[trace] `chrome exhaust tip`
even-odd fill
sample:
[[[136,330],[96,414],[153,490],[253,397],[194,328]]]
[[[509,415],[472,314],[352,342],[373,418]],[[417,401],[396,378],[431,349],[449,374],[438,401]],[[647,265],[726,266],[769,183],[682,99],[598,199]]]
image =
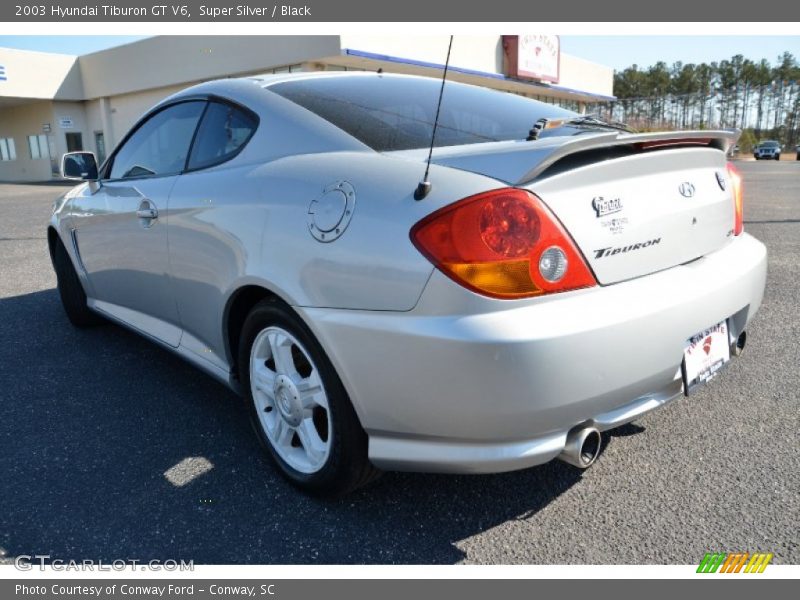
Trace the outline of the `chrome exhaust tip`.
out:
[[[595,427],[576,427],[567,434],[567,439],[564,448],[557,458],[580,469],[585,469],[592,465],[599,455],[601,448],[601,438],[600,433]]]
[[[731,356],[739,357],[742,354],[745,347],[747,337],[746,332],[743,331],[738,337],[735,342],[730,346]]]

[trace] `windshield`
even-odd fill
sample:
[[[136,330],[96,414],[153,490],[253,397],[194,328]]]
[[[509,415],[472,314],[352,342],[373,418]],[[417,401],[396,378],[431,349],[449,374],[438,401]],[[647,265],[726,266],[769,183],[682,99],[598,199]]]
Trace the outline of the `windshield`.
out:
[[[774,148],[779,146],[779,143],[776,141],[766,141],[761,144],[762,147],[769,148]]]
[[[377,151],[391,151],[424,148],[430,145],[441,81],[437,79],[382,76],[377,74],[373,77],[361,76],[323,77],[284,82],[269,86],[268,89],[315,113]],[[445,85],[435,143],[436,147],[508,140],[524,140],[535,123],[541,118],[554,119],[575,116],[574,112],[517,95],[448,81]]]

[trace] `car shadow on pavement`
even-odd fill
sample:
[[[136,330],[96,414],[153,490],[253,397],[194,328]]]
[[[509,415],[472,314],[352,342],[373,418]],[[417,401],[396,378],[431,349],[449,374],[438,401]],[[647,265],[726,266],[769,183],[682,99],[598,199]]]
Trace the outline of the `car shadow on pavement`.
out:
[[[232,392],[171,354],[114,324],[79,331],[69,324],[53,289],[0,300],[0,397],[0,477],[6,502],[0,514],[0,547],[10,556],[45,554],[61,560],[193,560],[196,564],[375,563],[454,563],[464,559],[463,541],[508,521],[528,519],[582,479],[580,471],[557,461],[521,472],[480,476],[458,476],[388,473],[371,486],[336,501],[308,498],[285,482],[260,451],[242,403]]]

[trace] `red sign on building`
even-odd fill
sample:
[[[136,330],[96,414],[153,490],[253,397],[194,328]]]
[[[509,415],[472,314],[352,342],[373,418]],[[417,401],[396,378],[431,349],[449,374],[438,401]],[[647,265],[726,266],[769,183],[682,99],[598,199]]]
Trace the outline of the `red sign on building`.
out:
[[[554,83],[558,83],[560,74],[560,44],[559,37],[555,35],[533,34],[529,35],[503,35],[504,63],[504,71],[506,75],[521,79],[532,79]]]

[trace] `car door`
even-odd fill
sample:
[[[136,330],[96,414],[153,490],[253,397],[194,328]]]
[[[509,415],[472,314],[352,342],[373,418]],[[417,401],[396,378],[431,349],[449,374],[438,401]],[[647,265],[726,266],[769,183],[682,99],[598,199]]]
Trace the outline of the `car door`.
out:
[[[75,246],[89,281],[91,301],[94,307],[172,346],[179,346],[181,335],[180,319],[169,280],[166,211],[169,196],[178,176],[184,169],[194,132],[206,105],[205,101],[194,100],[181,102],[159,109],[142,121],[123,142],[105,166],[98,182],[90,185],[87,192],[74,200],[71,208]]]
[[[176,182],[169,199],[169,242],[171,277],[183,329],[182,346],[221,368],[226,368],[225,344],[219,317],[224,311],[225,296],[232,281],[242,275],[244,266],[248,261],[246,253],[260,245],[266,211],[263,204],[259,179],[247,176],[255,165],[246,159],[238,162],[234,160],[245,148],[258,126],[258,116],[245,107],[217,98],[210,101],[197,131],[186,171]]]

